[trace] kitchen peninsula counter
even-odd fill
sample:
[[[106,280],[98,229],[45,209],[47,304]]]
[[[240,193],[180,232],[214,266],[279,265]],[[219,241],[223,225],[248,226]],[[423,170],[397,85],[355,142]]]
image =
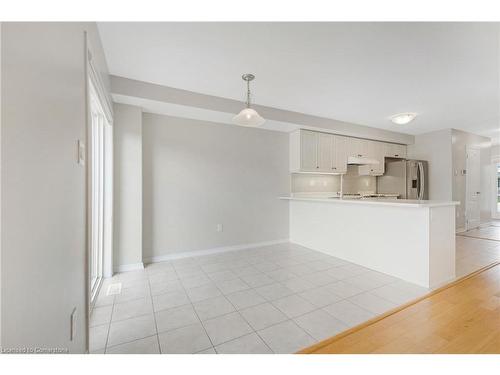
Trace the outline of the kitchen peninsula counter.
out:
[[[390,199],[355,199],[300,197],[279,197],[289,202],[290,218],[289,228],[291,242],[385,273],[428,288],[437,287],[455,278],[455,207],[459,202],[446,201]]]

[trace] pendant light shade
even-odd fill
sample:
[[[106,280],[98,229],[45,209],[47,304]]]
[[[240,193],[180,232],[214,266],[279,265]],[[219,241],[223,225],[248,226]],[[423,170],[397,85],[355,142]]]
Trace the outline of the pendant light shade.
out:
[[[252,74],[244,74],[242,77],[243,80],[247,82],[247,96],[246,107],[237,115],[233,117],[233,122],[238,125],[245,126],[252,126],[256,127],[265,123],[265,119],[258,114],[255,110],[250,107],[250,81],[256,77]]]
[[[260,116],[254,109],[250,108],[245,108],[237,115],[233,117],[233,122],[239,125],[246,126],[259,126],[265,123],[265,119]]]

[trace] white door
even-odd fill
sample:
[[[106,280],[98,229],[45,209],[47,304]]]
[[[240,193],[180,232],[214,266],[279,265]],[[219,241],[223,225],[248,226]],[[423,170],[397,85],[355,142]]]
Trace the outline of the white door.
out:
[[[300,145],[301,163],[301,170],[308,171],[316,171],[319,169],[318,160],[318,133],[310,131],[301,131],[300,137],[301,147]]]
[[[469,147],[466,150],[466,228],[467,230],[478,227],[480,223],[480,193],[481,195],[480,186],[480,149]]]

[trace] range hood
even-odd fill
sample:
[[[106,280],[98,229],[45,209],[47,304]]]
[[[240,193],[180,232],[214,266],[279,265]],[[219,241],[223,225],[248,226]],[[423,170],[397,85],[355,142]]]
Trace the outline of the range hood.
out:
[[[347,162],[348,165],[369,165],[380,164],[378,160],[372,158],[364,157],[359,157],[349,156]]]

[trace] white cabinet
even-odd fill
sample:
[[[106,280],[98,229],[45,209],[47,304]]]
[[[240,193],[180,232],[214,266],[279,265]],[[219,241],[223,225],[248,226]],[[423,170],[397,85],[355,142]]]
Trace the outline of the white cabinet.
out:
[[[406,152],[407,146],[405,145],[389,143],[385,143],[385,154],[384,152],[385,157],[402,158],[406,158]]]
[[[341,136],[333,135],[332,137],[333,151],[331,167],[333,172],[338,173],[347,173],[347,152],[348,138]]]
[[[318,143],[319,133],[310,131],[304,131],[300,130],[300,170],[305,171],[315,171],[319,169],[318,160]]]
[[[406,145],[396,144],[342,136],[320,132],[300,129],[290,134],[290,172],[302,172],[332,174],[342,174],[347,172],[347,158],[350,156],[375,159],[380,163],[369,165],[364,165],[359,167],[359,174],[377,176],[383,175],[385,171],[384,157],[402,158],[406,158]]]
[[[327,172],[331,173],[332,162],[333,152],[333,135],[325,133],[318,133],[318,161],[317,165],[320,172]]]
[[[378,161],[378,164],[373,164],[360,166],[358,170],[359,175],[363,175],[380,176],[384,174],[385,170],[385,156],[386,144],[382,142],[372,141],[371,140],[370,151],[372,153],[369,157]]]
[[[300,130],[290,134],[290,172],[312,172],[333,174],[344,173],[347,171],[347,138],[326,133],[317,132],[306,130]]]

